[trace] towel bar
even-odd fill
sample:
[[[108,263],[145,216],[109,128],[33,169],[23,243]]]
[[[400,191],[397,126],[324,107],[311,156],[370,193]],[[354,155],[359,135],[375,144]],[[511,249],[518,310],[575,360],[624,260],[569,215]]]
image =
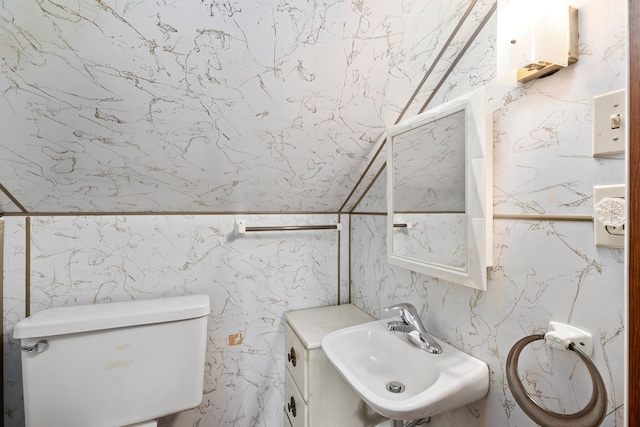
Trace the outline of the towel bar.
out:
[[[237,237],[243,235],[247,232],[274,231],[289,231],[312,230],[335,230],[342,231],[342,224],[332,220],[332,224],[328,225],[311,225],[289,226],[272,226],[252,227],[246,226],[246,222],[243,220],[236,220],[234,226],[234,232]]]

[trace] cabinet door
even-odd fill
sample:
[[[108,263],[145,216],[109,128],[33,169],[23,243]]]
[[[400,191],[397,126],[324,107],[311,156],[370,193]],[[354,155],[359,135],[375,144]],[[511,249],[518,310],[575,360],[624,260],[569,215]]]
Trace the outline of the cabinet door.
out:
[[[285,331],[286,366],[291,375],[293,380],[298,387],[304,399],[308,400],[308,353],[302,342],[298,337],[291,327],[287,324]]]
[[[306,403],[288,371],[285,371],[285,413],[293,427],[307,427],[308,408]]]

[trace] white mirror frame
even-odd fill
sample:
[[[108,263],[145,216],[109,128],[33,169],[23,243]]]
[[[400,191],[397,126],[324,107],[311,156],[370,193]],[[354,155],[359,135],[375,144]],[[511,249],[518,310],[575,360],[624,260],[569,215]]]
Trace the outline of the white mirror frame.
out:
[[[485,113],[485,100],[484,89],[480,88],[460,97],[422,113],[387,129],[387,255],[389,263],[414,271],[480,290],[487,290],[487,267],[492,266],[493,224],[493,168],[492,164],[493,134],[492,118]],[[465,204],[466,226],[466,259],[465,268],[458,268],[398,254],[393,252],[394,214],[393,137],[459,111],[465,111]]]

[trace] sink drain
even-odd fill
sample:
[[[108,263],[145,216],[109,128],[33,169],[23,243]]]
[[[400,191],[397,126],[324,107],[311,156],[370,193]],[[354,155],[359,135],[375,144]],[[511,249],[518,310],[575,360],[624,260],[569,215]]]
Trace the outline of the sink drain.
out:
[[[386,388],[389,392],[394,393],[402,393],[405,389],[405,385],[400,382],[396,381],[392,381],[386,384]]]

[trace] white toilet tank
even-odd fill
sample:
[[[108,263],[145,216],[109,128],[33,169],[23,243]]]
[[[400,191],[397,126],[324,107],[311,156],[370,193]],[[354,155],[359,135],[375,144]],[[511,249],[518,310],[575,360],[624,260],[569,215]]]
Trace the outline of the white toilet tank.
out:
[[[210,311],[208,295],[191,296],[49,309],[36,313],[20,322],[15,326],[14,337],[21,340],[26,427],[117,427],[151,420],[197,406],[202,401],[204,369],[207,337],[207,318]]]

